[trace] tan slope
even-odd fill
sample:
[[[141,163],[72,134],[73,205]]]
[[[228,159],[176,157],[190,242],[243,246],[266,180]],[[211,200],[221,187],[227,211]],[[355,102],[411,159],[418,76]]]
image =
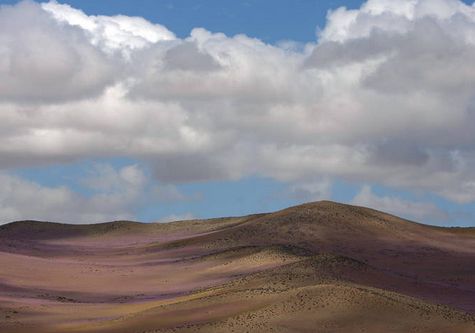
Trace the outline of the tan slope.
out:
[[[399,294],[346,282],[341,275],[345,272],[356,271],[363,273],[369,269],[366,265],[348,258],[323,255],[313,257],[303,258],[299,261],[245,276],[228,283],[159,304],[149,304],[147,308],[128,314],[114,320],[100,323],[80,326],[62,325],[58,330],[93,332],[301,332],[424,332],[430,333],[447,332],[471,333],[475,328],[474,318],[445,307],[430,304]],[[274,254],[282,251],[273,249]]]
[[[368,264],[389,276],[411,281],[412,285],[401,287],[400,283],[369,281],[372,285],[447,304],[469,311],[475,311],[475,238],[470,229],[432,227],[401,219],[395,216],[370,209],[325,201],[301,205],[266,215],[249,218],[246,222],[227,228],[215,233],[207,234],[158,245],[156,250],[179,248],[192,248],[203,251],[214,251],[231,247],[285,245],[299,247],[314,254],[325,253],[349,257]],[[436,289],[444,291],[438,293]]]
[[[473,332],[473,318],[435,304],[444,304],[460,311],[475,313],[475,236],[470,229],[448,229],[425,226],[369,209],[328,202],[319,202],[294,207],[277,212],[244,217],[159,224],[146,224],[123,222],[84,226],[23,222],[0,226],[0,333],[19,332],[186,332],[315,332],[315,326],[322,332],[347,332],[362,328],[367,332]]]

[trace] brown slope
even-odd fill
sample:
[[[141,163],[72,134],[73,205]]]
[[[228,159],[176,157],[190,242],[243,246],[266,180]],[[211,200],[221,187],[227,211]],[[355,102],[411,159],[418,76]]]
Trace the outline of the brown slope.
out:
[[[68,332],[97,332],[192,331],[215,332],[245,331],[306,332],[314,325],[327,328],[326,332],[349,332],[351,326],[363,325],[368,331],[421,332],[473,332],[473,318],[464,316],[459,312],[433,305],[440,303],[475,314],[474,234],[469,230],[436,228],[422,225],[369,209],[327,202],[318,202],[294,207],[274,213],[246,217],[160,224],[115,223],[91,226],[39,225],[33,222],[14,224],[0,229],[0,307],[0,332]],[[31,233],[28,238],[21,234],[22,227]],[[32,227],[47,230],[40,233],[31,232]],[[397,319],[391,318],[391,313],[398,313]],[[18,247],[5,247],[5,242]],[[422,298],[424,302],[407,296]]]
[[[248,217],[231,218],[196,220],[162,223],[144,223],[129,221],[118,221],[95,224],[75,225],[59,223],[34,221],[19,221],[0,226],[0,251],[43,257],[50,256],[80,253],[81,249],[84,245],[96,245],[111,249],[124,249],[133,243],[134,251],[145,251],[151,245],[208,233],[241,223]]]
[[[190,247],[202,249],[223,249],[232,246],[256,246],[285,245],[296,246],[316,254],[325,253],[349,257],[366,263],[392,277],[397,276],[412,281],[415,286],[409,288],[402,288],[397,283],[393,286],[383,280],[377,284],[381,287],[453,306],[468,311],[475,312],[475,237],[470,230],[434,227],[408,221],[389,214],[366,208],[323,201],[289,208],[278,212],[254,218],[242,224],[228,228],[217,233],[190,238],[162,245],[159,248]],[[438,288],[440,293],[434,292]]]
[[[366,264],[348,258],[328,255],[319,255],[305,258],[259,272],[250,274],[219,286],[195,292],[190,296],[150,307],[113,320],[90,325],[88,329],[97,332],[219,332],[315,332],[316,327],[318,332],[423,332],[429,333],[448,332],[471,333],[475,328],[474,318],[446,307],[426,303],[419,300],[379,289],[371,288],[346,281],[345,276],[352,275],[356,272],[362,276],[375,273]],[[273,248],[274,255],[288,252],[282,248]],[[74,328],[69,325],[57,329]]]
[[[28,220],[11,222],[0,226],[0,239],[19,240],[42,240],[72,238],[100,236],[108,234],[118,235],[122,233],[128,234],[137,233],[180,231],[205,232],[217,229],[223,226],[228,226],[243,220],[247,217],[227,218],[222,218],[203,220],[199,220],[181,221],[165,223],[144,223],[132,221],[117,221],[93,224],[80,224],[78,225],[52,222]]]

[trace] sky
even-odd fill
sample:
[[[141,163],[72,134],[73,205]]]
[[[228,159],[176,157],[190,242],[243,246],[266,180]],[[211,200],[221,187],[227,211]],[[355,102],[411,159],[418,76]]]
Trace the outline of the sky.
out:
[[[424,223],[446,226],[475,226],[475,6],[472,1],[446,0],[291,1],[287,0],[221,1],[81,0],[59,1],[0,1],[0,224],[26,219],[81,223],[94,223],[122,219],[150,222],[241,215],[277,210],[309,201],[330,200],[371,207]]]

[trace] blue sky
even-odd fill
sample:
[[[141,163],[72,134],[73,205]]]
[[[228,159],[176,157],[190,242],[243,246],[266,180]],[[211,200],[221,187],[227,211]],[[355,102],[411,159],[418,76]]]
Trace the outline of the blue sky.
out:
[[[315,30],[325,24],[325,18],[328,10],[344,6],[351,8],[358,8],[362,2],[353,0],[349,1],[342,0],[324,1],[300,0],[279,0],[275,1],[265,0],[234,1],[230,0],[175,0],[171,1],[141,0],[137,1],[115,0],[90,1],[85,0],[71,0],[67,1],[60,1],[93,15],[115,15],[119,14],[143,17],[150,21],[159,23],[164,25],[181,37],[187,37],[192,29],[196,27],[204,27],[210,31],[221,32],[231,35],[243,33],[271,43],[283,40],[290,40],[302,42],[315,41]],[[2,1],[0,3],[7,4],[15,4],[16,0]]]
[[[38,30],[52,42],[41,58],[42,44],[24,49],[13,43],[4,46],[15,59],[29,53],[48,64],[40,69],[33,63],[31,77],[39,77],[43,89],[22,90],[23,75],[17,66],[8,70],[13,87],[0,97],[0,111],[18,132],[15,136],[5,126],[0,129],[6,147],[0,147],[4,188],[21,188],[0,193],[0,224],[16,218],[51,219],[79,223],[126,217],[146,221],[242,215],[276,210],[307,201],[327,199],[370,206],[429,224],[474,226],[475,200],[471,127],[474,93],[467,89],[473,78],[459,76],[449,81],[454,86],[423,86],[436,64],[427,63],[429,53],[450,61],[443,49],[467,47],[453,62],[463,66],[473,48],[461,38],[475,30],[475,15],[459,0],[418,1],[417,15],[404,17],[411,8],[381,0],[374,0],[365,9],[363,1],[214,1],[156,1],[146,0],[60,1],[48,7],[0,0],[0,4],[13,5],[0,10],[0,35],[26,37]],[[145,26],[157,37],[141,36],[142,23],[123,21],[138,30],[113,31],[107,17],[119,15],[140,17],[161,27]],[[55,65],[69,62],[81,58],[86,83],[56,83],[54,75],[70,70]],[[141,70],[143,63],[160,59],[181,72]],[[215,67],[225,68],[224,54],[231,54],[228,74],[220,82]],[[381,72],[356,80],[354,74],[372,72],[375,61],[381,61]],[[46,198],[32,203],[23,193],[35,190]],[[458,101],[451,116],[451,104],[433,107],[438,99]],[[97,14],[107,18],[94,20],[97,27],[91,30],[83,23]],[[387,45],[364,28],[373,25],[387,41]],[[135,122],[148,134],[135,143]],[[332,61],[348,67],[353,76],[339,73]],[[215,92],[228,81],[238,83],[238,88]],[[277,80],[273,89],[260,91],[263,83]],[[173,81],[185,71],[190,71],[185,82]],[[398,57],[376,58],[385,52],[396,52]],[[381,105],[395,107],[381,117]],[[460,134],[444,141],[439,138],[455,131]],[[71,8],[82,20],[79,24],[66,8]],[[168,52],[178,45],[191,48],[172,53]],[[76,37],[85,47],[67,44]],[[346,125],[345,120],[361,113],[356,120]],[[341,7],[336,13],[327,20],[327,13]],[[435,29],[442,38],[429,38]],[[231,38],[238,34],[248,35],[248,39]],[[79,141],[64,139],[73,133]],[[250,70],[246,77],[231,77]],[[395,76],[391,66],[402,69]],[[424,37],[425,43],[409,42]],[[94,209],[102,202],[109,206]],[[129,89],[122,97],[119,89]],[[224,32],[225,38],[211,33]],[[283,81],[294,77],[297,83]],[[372,96],[370,101],[358,96]],[[127,67],[118,77],[113,75]]]

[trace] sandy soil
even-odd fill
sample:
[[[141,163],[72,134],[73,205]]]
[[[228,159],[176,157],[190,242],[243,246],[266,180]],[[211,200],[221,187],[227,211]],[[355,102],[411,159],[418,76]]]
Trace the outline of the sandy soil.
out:
[[[97,225],[77,226],[29,221],[18,222],[0,227],[0,333],[119,332],[443,332],[475,333],[475,233],[474,229],[429,227],[369,209],[328,202],[318,202],[290,208],[276,213],[201,221],[189,221],[164,224],[145,224],[123,221]]]

